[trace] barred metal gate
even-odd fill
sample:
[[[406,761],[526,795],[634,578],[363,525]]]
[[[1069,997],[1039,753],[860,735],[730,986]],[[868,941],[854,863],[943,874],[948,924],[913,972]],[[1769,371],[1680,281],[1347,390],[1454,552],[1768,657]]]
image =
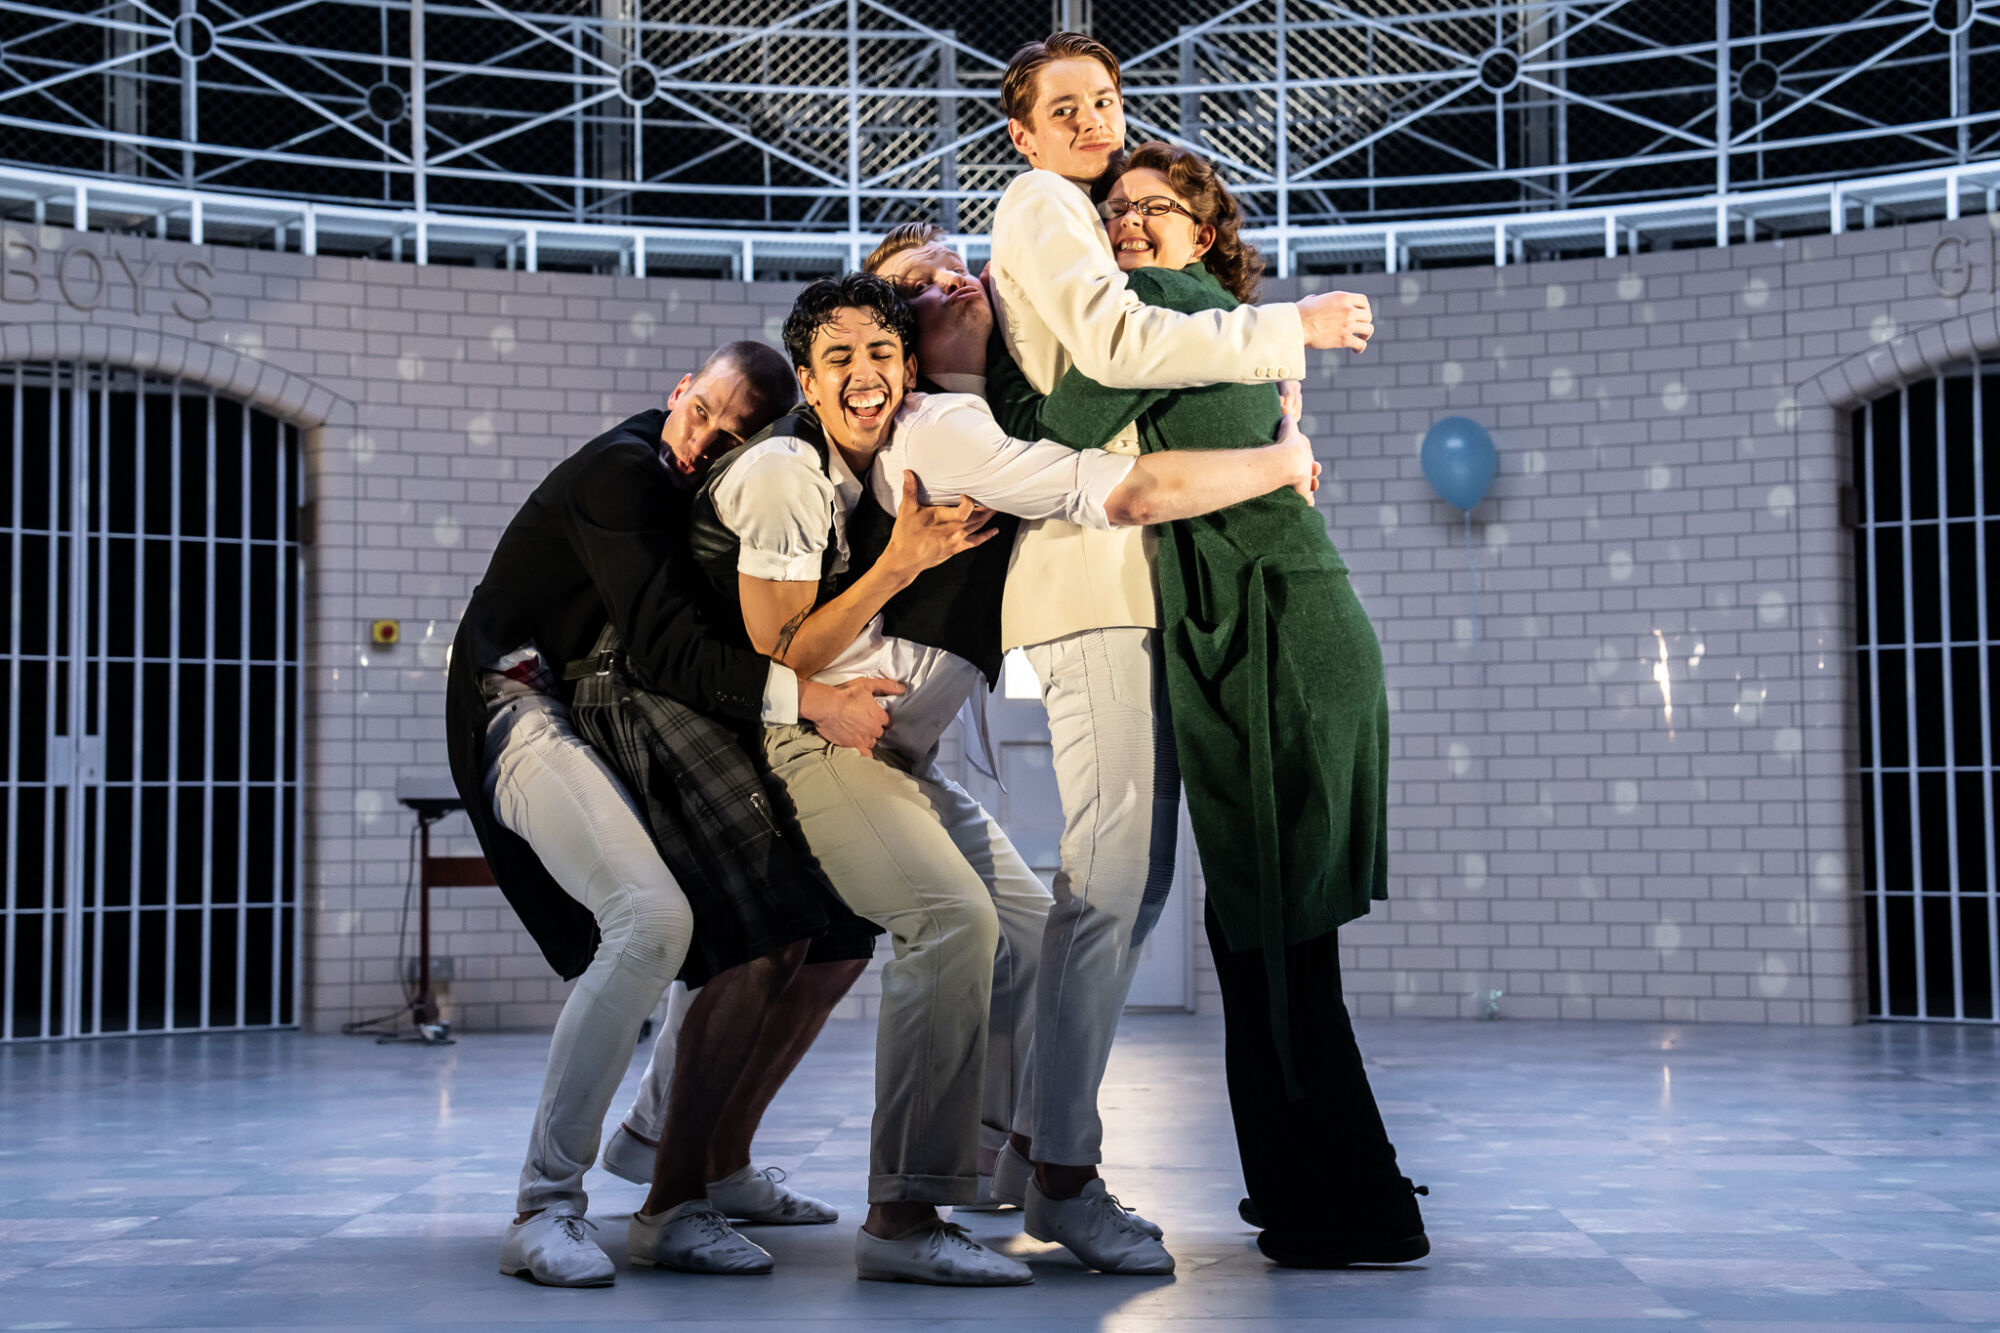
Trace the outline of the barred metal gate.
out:
[[[0,366],[0,575],[9,617],[0,665],[7,697],[0,709],[0,860],[5,873],[0,1040],[287,1025],[295,1021],[301,690],[301,570],[295,517],[300,489],[297,431],[272,417],[178,382],[87,364]]]
[[[1930,382],[1913,384],[1854,413],[1854,484],[1864,507],[1856,543],[1866,919],[1872,1017],[2000,1022],[2000,876],[1996,876],[1995,755],[2000,749],[2000,703],[1992,695],[2000,676],[2000,570],[1990,563],[2000,550],[2000,466],[1985,457],[1986,445],[2000,439],[2000,365],[1975,363]]]

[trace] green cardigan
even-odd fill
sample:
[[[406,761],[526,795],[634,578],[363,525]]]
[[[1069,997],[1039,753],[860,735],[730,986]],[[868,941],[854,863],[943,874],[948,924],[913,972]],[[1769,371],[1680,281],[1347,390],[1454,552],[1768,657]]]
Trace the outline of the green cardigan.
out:
[[[1379,642],[1316,509],[1287,488],[1160,531],[1157,567],[1165,666],[1176,743],[1210,904],[1231,950],[1262,947],[1281,987],[1283,947],[1324,935],[1387,897],[1386,833],[1388,710]],[[1142,451],[1252,447],[1272,440],[1282,414],[1275,386],[1227,384],[1180,390],[1113,390],[1071,369],[1048,396],[1038,395],[1003,350],[989,359],[988,398],[1010,436],[1051,438],[1074,447],[1101,447],[1136,420]],[[1146,303],[1186,312],[1234,308],[1238,303],[1199,262],[1180,271],[1144,267],[1129,274],[1129,287]]]

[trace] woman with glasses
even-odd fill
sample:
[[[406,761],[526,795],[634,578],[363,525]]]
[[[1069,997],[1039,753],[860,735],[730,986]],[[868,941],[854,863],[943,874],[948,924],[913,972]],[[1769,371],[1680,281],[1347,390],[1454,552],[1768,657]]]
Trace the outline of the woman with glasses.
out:
[[[1321,1267],[1412,1262],[1429,1252],[1412,1184],[1400,1174],[1358,1051],[1340,987],[1336,929],[1387,896],[1386,830],[1388,710],[1380,645],[1318,511],[1289,489],[1158,529],[1157,574],[1170,715],[1207,889],[1206,923],[1224,1001],[1228,1087],[1249,1196],[1244,1214],[1262,1226],[1260,1249],[1283,1266]],[[1263,261],[1240,237],[1241,213],[1212,166],[1192,151],[1155,141],[1135,149],[1099,210],[1131,290],[1147,303],[1184,312],[1228,309],[1254,300]],[[988,398],[1008,434],[1098,448],[1136,421],[1142,450],[1234,448],[1273,438],[1286,407],[1275,384],[1223,384],[1183,390],[1110,390],[1071,368],[1048,396],[1037,395],[1003,350],[989,356]]]

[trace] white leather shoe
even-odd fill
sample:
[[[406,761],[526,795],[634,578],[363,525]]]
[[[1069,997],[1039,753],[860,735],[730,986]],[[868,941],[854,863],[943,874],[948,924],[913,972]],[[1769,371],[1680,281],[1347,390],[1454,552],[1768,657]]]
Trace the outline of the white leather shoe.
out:
[[[884,1239],[862,1230],[857,1233],[856,1255],[858,1276],[863,1280],[896,1281],[948,1286],[1001,1286],[1031,1284],[1034,1276],[1027,1266],[987,1248],[972,1240],[962,1227],[933,1218],[896,1238]]]
[[[533,1281],[546,1285],[566,1287],[592,1287],[613,1285],[616,1269],[609,1257],[589,1237],[586,1231],[595,1225],[563,1204],[544,1210],[523,1223],[510,1223],[504,1235],[499,1267],[502,1274],[514,1276],[525,1272]]]
[[[1129,1207],[1123,1205],[1115,1196],[1111,1196],[1113,1201],[1123,1207],[1128,1219],[1142,1231],[1157,1240],[1163,1239],[1164,1233],[1159,1226]],[[1029,1180],[1033,1178],[1030,1171]]]
[[[636,1265],[662,1267],[684,1272],[714,1274],[765,1274],[774,1270],[772,1255],[731,1228],[723,1214],[705,1199],[687,1201],[656,1217],[635,1213],[628,1229],[629,1260]]]
[[[1024,1209],[1024,1231],[1037,1240],[1061,1244],[1087,1266],[1100,1272],[1135,1275],[1162,1275],[1174,1273],[1175,1261],[1158,1238],[1141,1227],[1136,1216],[1124,1208],[1110,1193],[1101,1179],[1090,1181],[1076,1198],[1049,1200],[1031,1180]]]
[[[608,1172],[633,1183],[648,1186],[652,1183],[657,1150],[639,1140],[622,1122],[602,1149],[600,1165]]]
[[[838,1219],[838,1211],[823,1201],[789,1188],[785,1183],[786,1175],[781,1169],[773,1167],[761,1168],[747,1165],[722,1181],[709,1182],[706,1187],[709,1202],[728,1218],[754,1223],[777,1225],[807,1225],[831,1223]]]
[[[1015,1148],[1010,1139],[1002,1148],[995,1161],[992,1189],[993,1198],[1003,1204],[1019,1207],[1024,1205],[1026,1187],[1033,1177],[1033,1165]]]
[[[1112,1200],[1123,1208],[1129,1220],[1141,1230],[1157,1240],[1163,1239],[1164,1232],[1158,1225],[1124,1204],[1113,1195]]]
[[[954,1205],[954,1211],[986,1213],[996,1212],[1006,1207],[1022,1207],[1026,1182],[1032,1177],[1032,1167],[1022,1155],[1016,1151],[1010,1140],[1002,1146],[996,1158],[992,1174],[979,1176],[979,1196],[975,1203],[967,1205]]]
[[[1032,1174],[1032,1167],[1013,1147],[1011,1141],[1005,1142],[997,1155],[992,1173],[979,1175],[977,1200],[971,1204],[953,1205],[954,1212],[980,1213],[996,1213],[1005,1208],[1019,1208],[1022,1203],[1025,1182]]]
[[[977,1177],[977,1198],[973,1203],[951,1205],[954,1212],[993,1214],[1009,1208],[1018,1208],[1018,1204],[1010,1204],[994,1196],[994,1175],[982,1174]]]
[[[1024,1207],[1026,1187],[1034,1178],[1032,1164],[1015,1150],[1011,1141],[1004,1145],[996,1159],[993,1176],[980,1178],[981,1199],[979,1203],[965,1207],[965,1211],[992,1212],[1003,1206]],[[1128,1208],[1127,1215],[1138,1227],[1156,1240],[1163,1239],[1163,1231],[1159,1226]]]

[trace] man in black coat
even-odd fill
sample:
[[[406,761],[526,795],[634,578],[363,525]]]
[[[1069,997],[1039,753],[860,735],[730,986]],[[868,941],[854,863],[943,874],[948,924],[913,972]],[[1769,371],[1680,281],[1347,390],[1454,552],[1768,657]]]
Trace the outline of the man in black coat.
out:
[[[641,413],[586,445],[551,471],[508,526],[461,622],[450,661],[447,714],[451,772],[497,882],[552,966],[576,985],[557,1023],[512,1225],[503,1242],[501,1269],[554,1285],[607,1285],[614,1278],[611,1262],[585,1233],[583,1174],[595,1159],[600,1129],[643,1022],[682,966],[693,927],[687,898],[662,860],[632,798],[609,767],[570,727],[565,666],[587,657],[607,620],[619,631],[625,668],[636,682],[730,723],[811,722],[833,742],[868,747],[885,724],[876,696],[899,688],[887,681],[861,679],[833,689],[803,680],[732,638],[709,633],[703,611],[704,583],[686,554],[685,527],[692,491],[710,457],[780,417],[797,395],[787,360],[759,342],[728,343],[674,389],[664,408]],[[683,1222],[718,1265],[742,1264],[753,1250],[704,1205]],[[834,961],[849,984],[864,963]],[[837,1001],[846,985],[818,987]],[[747,1062],[746,1049],[723,1055]]]

